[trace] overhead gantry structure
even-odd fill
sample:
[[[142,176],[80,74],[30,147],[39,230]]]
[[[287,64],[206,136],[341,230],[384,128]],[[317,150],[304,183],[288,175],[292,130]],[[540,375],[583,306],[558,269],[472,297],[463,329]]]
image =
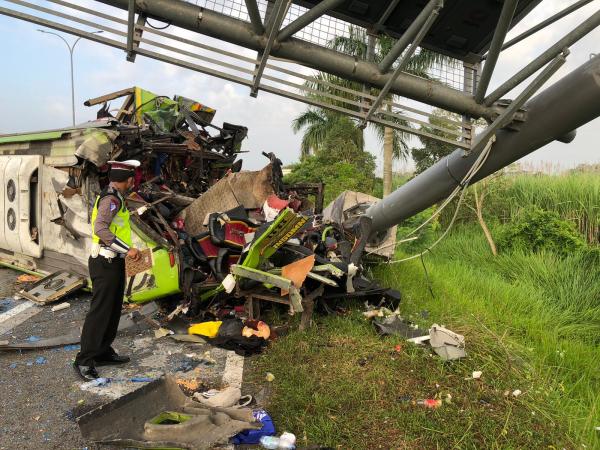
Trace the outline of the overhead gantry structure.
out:
[[[543,7],[543,0],[402,0],[95,0],[92,7],[82,0],[5,0],[0,13],[123,50],[130,62],[140,55],[248,86],[252,97],[267,92],[347,114],[364,123],[369,121],[457,146],[456,152],[416,178],[369,211],[375,230],[383,229],[431,205],[461,183],[481,153],[495,142],[479,173],[469,180],[475,181],[555,139],[570,143],[576,128],[600,115],[599,60],[598,56],[534,99],[530,99],[565,62],[570,47],[600,25],[600,10],[596,6],[587,19],[546,47],[541,54],[521,67],[490,93],[489,86],[501,52],[593,1],[576,0],[561,11],[507,42],[505,35],[535,7]],[[411,58],[424,49],[441,56],[427,76],[410,74]],[[361,36],[352,53],[339,50],[333,43],[338,36]],[[376,58],[378,35],[386,35],[396,40],[386,56]],[[445,118],[434,124],[428,121],[434,107],[458,114],[463,120]],[[473,121],[483,117],[489,126],[475,137]],[[348,81],[341,85],[324,76],[315,77],[315,69]],[[520,93],[511,100],[503,99],[518,87]],[[86,31],[86,27],[104,31],[101,35]],[[159,21],[166,25],[160,29],[151,21]],[[558,109],[548,112],[549,105]]]

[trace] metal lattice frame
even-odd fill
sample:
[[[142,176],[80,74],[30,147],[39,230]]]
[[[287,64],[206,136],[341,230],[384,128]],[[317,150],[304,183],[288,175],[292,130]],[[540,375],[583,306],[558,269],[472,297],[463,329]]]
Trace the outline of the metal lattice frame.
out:
[[[554,67],[557,56],[568,54],[568,48],[600,24],[600,10],[594,14],[491,93],[486,92],[500,51],[514,41],[503,44],[516,6],[516,0],[505,1],[492,42],[480,74],[480,63],[439,65],[431,69],[433,81],[407,75],[404,71],[408,58],[418,50],[418,46],[444,0],[430,0],[387,57],[377,66],[368,57],[373,54],[372,45],[364,59],[329,49],[333,37],[349,34],[350,24],[325,14],[341,2],[337,0],[324,0],[310,10],[294,4],[289,0],[189,0],[148,0],[140,3],[133,0],[96,0],[128,11],[127,21],[116,14],[105,14],[65,0],[47,0],[41,5],[23,0],[5,0],[18,8],[0,8],[0,13],[76,35],[126,51],[128,59],[132,61],[138,54],[248,86],[254,96],[261,90],[340,112],[364,121],[369,120],[406,132],[471,149],[472,133],[471,118],[484,117],[491,121],[511,110],[510,120],[524,117],[514,108],[506,108],[495,104],[499,99],[540,69]],[[176,25],[258,51],[257,58],[243,56],[241,52],[229,51],[181,36]],[[441,126],[434,126],[427,120],[431,114],[430,106],[399,104],[397,99],[402,97],[427,102],[463,114],[463,121],[444,120]],[[317,79],[304,69],[288,66],[290,62],[311,66],[363,84],[362,89],[351,89]],[[588,0],[581,1],[535,27],[539,29],[586,4]],[[163,19],[172,28],[162,31],[146,25],[146,15]],[[382,25],[399,2],[393,0],[379,21]],[[111,37],[95,35],[84,30],[80,26],[87,26],[102,30]],[[420,129],[419,125],[435,129],[452,138],[435,135]],[[89,14],[94,20],[83,19],[80,13]],[[369,94],[375,87],[381,91],[376,95]],[[389,94],[394,94],[390,102],[384,98]]]

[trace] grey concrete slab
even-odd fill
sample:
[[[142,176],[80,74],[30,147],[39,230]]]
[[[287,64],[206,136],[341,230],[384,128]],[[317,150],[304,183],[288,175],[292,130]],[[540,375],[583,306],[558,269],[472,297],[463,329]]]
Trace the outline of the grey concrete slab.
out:
[[[201,390],[221,387],[224,372],[229,352],[205,344],[176,342],[166,337],[155,339],[153,330],[142,324],[126,330],[120,331],[115,342],[115,347],[118,352],[132,357],[132,362],[126,365],[99,368],[101,376],[117,379],[104,387],[82,388],[83,383],[75,374],[71,364],[78,350],[71,347],[25,352],[0,352],[0,450],[29,449],[82,449],[91,446],[81,438],[73,417],[140,387],[142,383],[129,381],[133,377],[157,377],[166,372],[175,374],[178,379]],[[71,308],[52,313],[49,306],[42,307],[39,313],[18,324],[11,330],[0,336],[0,340],[22,340],[34,335],[43,338],[66,334],[80,327],[88,307],[89,295],[79,293],[68,298]],[[10,270],[0,269],[0,297],[11,296],[14,291],[12,285],[18,274]],[[6,302],[0,306],[8,310],[19,304]],[[206,360],[215,360],[211,365]]]

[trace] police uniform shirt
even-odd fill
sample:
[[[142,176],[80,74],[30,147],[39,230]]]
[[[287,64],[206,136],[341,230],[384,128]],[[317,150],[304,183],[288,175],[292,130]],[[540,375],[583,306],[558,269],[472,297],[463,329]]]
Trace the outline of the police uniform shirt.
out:
[[[130,247],[127,244],[113,234],[110,230],[110,225],[121,207],[124,201],[118,192],[114,187],[109,186],[108,190],[109,194],[101,198],[98,204],[98,210],[93,232],[100,240],[102,245],[117,253],[126,254]]]

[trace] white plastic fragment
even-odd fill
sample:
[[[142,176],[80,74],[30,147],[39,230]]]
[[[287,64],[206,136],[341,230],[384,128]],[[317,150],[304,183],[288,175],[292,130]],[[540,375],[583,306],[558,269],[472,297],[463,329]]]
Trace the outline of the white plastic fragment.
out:
[[[517,389],[513,391],[512,394],[515,397],[517,397],[522,394],[522,391],[518,389]]]
[[[234,290],[236,283],[235,277],[231,274],[229,274],[223,279],[222,284],[224,288],[227,293],[231,293]]]
[[[465,347],[465,341],[464,336],[460,335],[437,324],[433,324],[429,331],[430,333],[430,344],[434,351],[445,361],[458,359],[466,356]]]
[[[473,371],[472,374],[472,378],[475,379],[480,379],[482,375],[482,371]]]
[[[347,293],[351,293],[355,292],[355,290],[353,284],[353,279],[355,275],[356,275],[358,271],[358,267],[355,264],[351,263],[348,266],[346,289]]]
[[[69,308],[71,306],[70,303],[66,302],[62,302],[64,303],[61,303],[52,307],[51,310],[52,312],[56,312],[61,310]]]
[[[145,205],[140,207],[136,210],[136,214],[139,216],[141,216],[148,210],[148,206]]]
[[[296,437],[293,433],[285,432],[281,434],[279,444],[279,448],[282,449],[291,449],[295,448],[296,441]]]

